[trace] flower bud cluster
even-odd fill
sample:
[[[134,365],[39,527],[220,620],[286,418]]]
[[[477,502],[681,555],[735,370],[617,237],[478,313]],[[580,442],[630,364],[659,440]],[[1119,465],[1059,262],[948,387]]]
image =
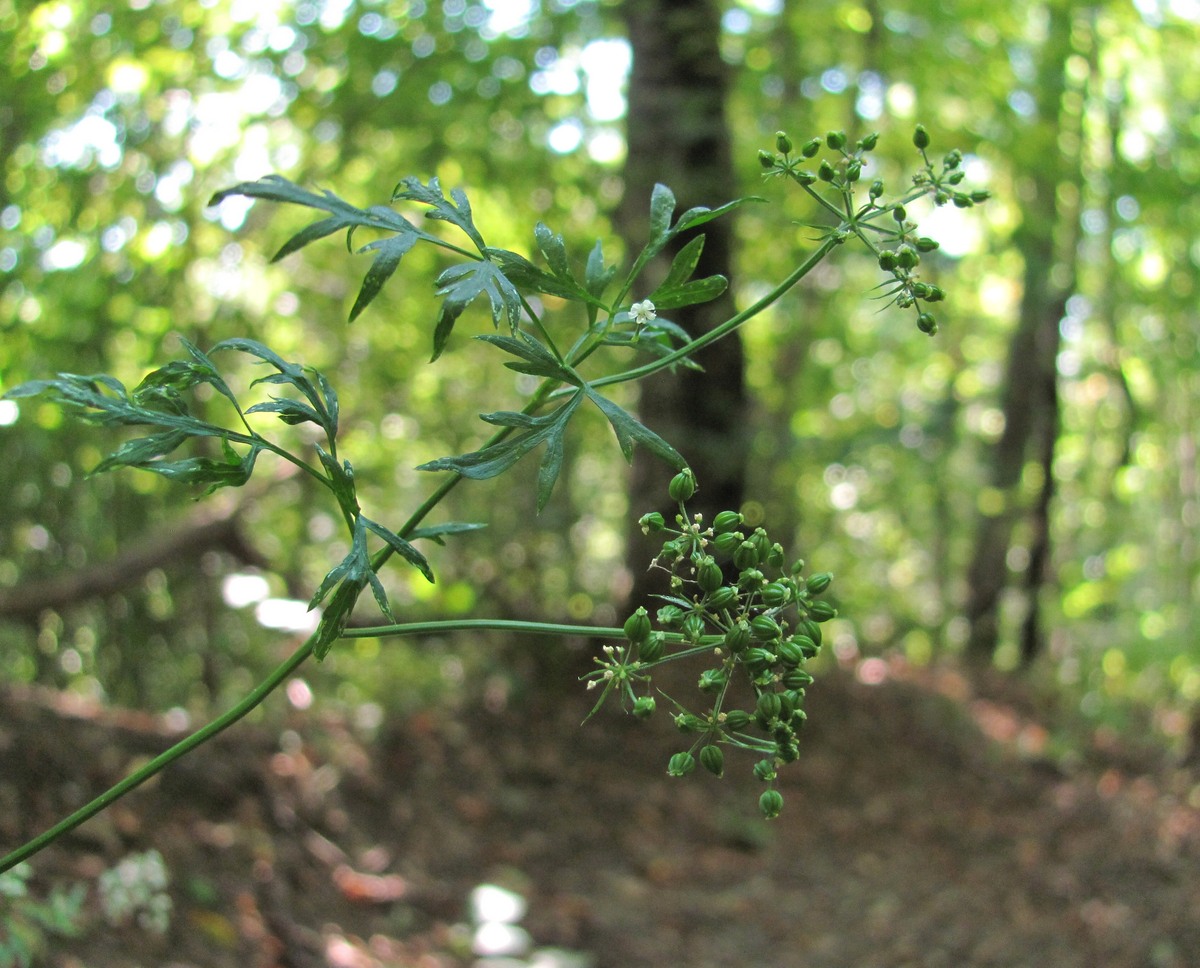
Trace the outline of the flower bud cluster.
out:
[[[798,735],[807,717],[803,708],[807,686],[814,680],[804,666],[822,648],[822,624],[837,616],[837,610],[822,597],[833,579],[829,572],[804,575],[804,560],[787,561],[782,545],[772,540],[764,527],[750,527],[738,511],[722,511],[707,524],[701,515],[688,513],[685,504],[697,487],[689,469],[672,481],[671,494],[680,507],[672,529],[658,512],[645,515],[639,521],[644,533],[661,535],[664,543],[650,566],[670,573],[670,588],[652,619],[646,608],[640,606],[624,623],[624,647],[607,646],[588,687],[617,685],[637,716],[646,717],[654,711],[649,672],[659,663],[684,659],[704,660],[696,685],[704,700],[703,711],[691,711],[671,697],[675,727],[692,738],[690,748],[673,755],[667,768],[671,776],[684,776],[698,764],[719,777],[725,771],[723,745],[748,750],[757,757],[753,772],[769,788],[759,802],[765,816],[777,816],[783,799],[775,786],[779,767],[799,757]],[[638,698],[634,688],[648,692]]]
[[[959,187],[964,178],[962,151],[953,150],[944,157],[939,171],[925,153],[932,141],[924,126],[918,125],[912,139],[925,165],[913,178],[914,188],[897,201],[883,202],[884,182],[875,178],[868,187],[868,201],[860,207],[853,195],[868,162],[867,154],[877,145],[878,135],[873,133],[857,141],[850,150],[845,132],[832,130],[822,138],[811,138],[796,155],[792,138],[785,131],[776,132],[775,151],[759,150],[758,157],[766,175],[789,177],[839,218],[840,225],[828,227],[826,238],[841,244],[852,234],[857,235],[877,257],[880,268],[892,276],[893,282],[884,294],[902,309],[915,308],[919,330],[931,335],[937,332],[937,321],[927,305],[939,302],[946,296],[940,287],[920,281],[917,271],[922,255],[938,249],[937,241],[918,234],[916,224],[909,219],[906,204],[929,194],[938,206],[950,202],[963,209],[985,201],[990,195],[985,191],[963,192]],[[814,171],[804,165],[824,148],[837,155],[821,160]],[[828,200],[814,188],[822,183],[838,193],[836,198]]]

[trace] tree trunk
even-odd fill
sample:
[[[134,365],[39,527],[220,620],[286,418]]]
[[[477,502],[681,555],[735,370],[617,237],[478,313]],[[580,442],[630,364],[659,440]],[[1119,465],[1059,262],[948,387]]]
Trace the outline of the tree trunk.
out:
[[[736,196],[736,182],[725,109],[730,73],[719,52],[721,5],[713,0],[628,0],[621,6],[634,57],[628,93],[625,193],[618,219],[627,238],[635,244],[646,237],[651,190],[658,181],[673,189],[681,211],[696,205],[718,206]],[[695,356],[705,372],[682,370],[657,374],[641,386],[639,408],[645,422],[679,449],[697,475],[699,489],[692,504],[710,520],[715,511],[741,506],[748,442],[743,428],[746,404],[741,343],[735,334]],[[665,488],[672,472],[662,462],[643,453],[635,458],[630,491],[631,517],[656,509],[672,516]],[[702,227],[707,238],[696,276],[730,275],[733,237],[730,222],[721,218]],[[728,294],[713,302],[672,311],[669,317],[695,336],[708,331],[734,314],[733,301]],[[631,600],[639,604],[654,587],[646,566],[656,549],[634,528],[629,541],[628,563],[635,580]],[[661,277],[684,238],[662,256],[652,271]]]
[[[1079,158],[1066,158],[1059,146],[1061,133],[1079,126],[1078,110],[1070,110],[1066,103],[1065,62],[1072,52],[1073,9],[1070,1],[1050,4],[1048,35],[1043,47],[1037,86],[1037,125],[1023,135],[1022,151],[1029,194],[1015,242],[1024,262],[1024,287],[1016,330],[1010,344],[1002,406],[1005,427],[991,454],[990,486],[980,505],[974,553],[968,571],[966,615],[969,621],[968,657],[990,663],[1000,642],[1000,602],[1009,581],[1009,557],[1013,526],[1028,514],[1032,532],[1025,585],[1026,613],[1019,645],[1022,662],[1030,662],[1041,650],[1038,595],[1048,576],[1054,450],[1059,426],[1057,359],[1061,340],[1060,323],[1075,282],[1075,256],[1078,214]],[[1027,461],[1032,455],[1043,475],[1035,505],[1027,512],[1022,508],[1019,487]]]

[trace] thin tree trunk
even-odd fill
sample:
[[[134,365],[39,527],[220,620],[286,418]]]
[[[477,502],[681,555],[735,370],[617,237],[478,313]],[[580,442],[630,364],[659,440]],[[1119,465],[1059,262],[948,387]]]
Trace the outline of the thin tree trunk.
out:
[[[618,218],[627,237],[634,243],[645,238],[651,191],[656,181],[670,186],[682,211],[697,205],[717,206],[735,197],[737,187],[724,108],[729,86],[728,68],[719,53],[721,5],[713,0],[629,0],[621,7],[634,57],[628,91],[626,189]],[[640,412],[651,427],[679,448],[697,475],[700,487],[693,505],[707,515],[741,506],[748,442],[743,428],[746,405],[741,344],[735,335],[696,355],[704,373],[687,370],[657,375],[641,387]],[[630,492],[632,517],[654,509],[667,510],[666,485],[672,471],[655,459],[642,454],[635,459]],[[696,276],[731,273],[733,235],[727,218],[703,226],[706,241]],[[727,295],[710,303],[671,311],[669,317],[695,336],[712,328],[733,314],[733,300]],[[630,536],[628,560],[634,578],[633,601],[640,602],[651,588],[647,565],[655,550],[638,532]],[[676,249],[664,253],[654,271],[662,275]]]
[[[1027,182],[1030,190],[1022,225],[1014,240],[1024,262],[1024,287],[1015,334],[1010,344],[1002,406],[1005,427],[991,454],[990,488],[981,504],[973,557],[969,567],[965,613],[969,622],[968,657],[990,663],[1000,642],[1000,603],[1009,581],[1008,564],[1013,526],[1028,513],[1020,506],[1019,486],[1027,460],[1032,453],[1045,477],[1031,514],[1032,534],[1029,568],[1025,585],[1027,610],[1020,643],[1022,661],[1030,662],[1042,648],[1037,598],[1048,573],[1054,450],[1058,431],[1057,358],[1061,342],[1060,323],[1074,285],[1076,235],[1078,186],[1081,179],[1078,158],[1065,158],[1058,145],[1061,131],[1078,123],[1078,111],[1069,111],[1065,103],[1065,59],[1072,53],[1073,4],[1066,0],[1050,4],[1048,34],[1043,46],[1037,86],[1038,123],[1026,136]],[[1059,190],[1069,183],[1075,185],[1074,193]]]

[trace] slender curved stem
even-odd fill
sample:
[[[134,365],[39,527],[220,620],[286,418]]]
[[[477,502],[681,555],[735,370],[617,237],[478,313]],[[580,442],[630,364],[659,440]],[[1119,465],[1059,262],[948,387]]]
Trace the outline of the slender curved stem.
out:
[[[638,367],[591,381],[589,385],[595,388],[641,379],[679,362],[697,351],[723,338],[762,312],[785,294],[810,272],[840,243],[828,237],[809,257],[768,294],[721,324],[668,355]]]
[[[292,674],[312,654],[314,639],[310,638],[286,659],[262,682],[235,706],[160,754],[142,767],[37,837],[0,859],[0,874],[32,856],[54,841],[105,809],[121,797],[149,779],[173,762],[234,724],[247,715]]]
[[[370,638],[436,634],[441,632],[494,630],[558,636],[578,635],[602,637],[624,637],[623,628],[598,627],[513,620],[479,619],[475,620],[446,620],[398,624],[381,626],[347,628],[342,633],[342,638]]]

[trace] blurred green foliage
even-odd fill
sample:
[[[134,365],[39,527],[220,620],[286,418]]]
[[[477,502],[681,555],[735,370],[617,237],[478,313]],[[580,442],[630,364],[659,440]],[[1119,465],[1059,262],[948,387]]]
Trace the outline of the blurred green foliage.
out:
[[[724,56],[738,71],[731,116],[745,180],[727,195],[762,194],[755,152],[780,127],[801,138],[833,128],[880,131],[878,174],[894,182],[907,167],[912,123],[925,123],[937,148],[962,147],[972,183],[989,185],[994,201],[965,221],[951,208],[912,214],[943,246],[924,263],[949,292],[935,341],[915,337],[907,319],[862,299],[879,280],[872,260],[847,251],[745,332],[755,412],[747,521],[766,514],[793,547],[835,572],[855,618],[830,630],[839,659],[888,650],[923,664],[962,645],[963,577],[978,514],[1005,497],[986,487],[987,446],[1001,433],[1000,384],[1023,275],[1013,236],[1032,220],[1075,213],[1057,232],[1078,238],[1056,267],[1077,280],[1060,328],[1062,422],[1055,462],[1054,557],[1043,605],[1052,635],[1041,667],[1088,716],[1110,717],[1129,699],[1149,704],[1162,735],[1177,738],[1200,699],[1199,299],[1200,73],[1193,67],[1200,29],[1183,4],[1053,1],[1071,20],[1063,112],[1079,122],[1068,132],[1039,117],[1034,91],[1051,3],[866,4],[845,0],[798,4],[740,0],[724,15]],[[65,371],[113,373],[130,384],[176,349],[174,333],[201,345],[246,334],[326,372],[341,392],[346,439],[365,504],[400,519],[430,487],[416,465],[479,445],[481,426],[461,416],[491,406],[513,376],[493,366],[489,351],[457,334],[436,366],[425,366],[436,308],[432,290],[393,284],[353,326],[345,321],[366,260],[319,245],[272,266],[267,259],[305,220],[232,201],[206,209],[212,192],[274,171],[364,205],[382,203],[404,175],[465,185],[492,244],[529,252],[533,222],[544,218],[581,257],[599,235],[618,254],[605,222],[621,196],[621,81],[627,55],[610,2],[347,2],[134,0],[108,5],[0,0],[0,387]],[[222,598],[222,580],[245,566],[216,550],[154,569],[120,592],[0,625],[0,677],[93,691],[124,703],[203,709],[239,694],[290,645]],[[613,623],[626,582],[621,544],[626,508],[623,466],[596,418],[596,446],[572,439],[560,491],[535,521],[531,503],[502,503],[486,482],[461,488],[448,500],[447,518],[490,521],[488,531],[437,550],[438,586],[397,570],[388,591],[410,619],[487,614]],[[192,511],[192,493],[146,474],[82,478],[107,449],[52,406],[25,401],[1,411],[0,590],[101,564]],[[269,594],[305,598],[346,548],[299,478],[282,474],[241,508],[250,543],[270,563]],[[323,666],[343,701],[420,702],[438,686],[489,673],[484,648],[466,643],[374,644],[364,639]],[[813,217],[791,200],[740,216],[735,288],[742,305],[788,271],[814,234],[796,223]],[[1052,152],[1076,178],[1058,209],[1029,195],[1030,178]],[[440,267],[432,253],[412,252],[407,278],[432,278]],[[1018,529],[1007,563],[1015,575],[1028,566],[1028,537]],[[1031,501],[1041,483],[1034,463],[1023,473],[1020,498]],[[1006,627],[1018,622],[1025,603],[1015,593],[1002,610]],[[460,326],[488,328],[485,312],[473,308]]]

